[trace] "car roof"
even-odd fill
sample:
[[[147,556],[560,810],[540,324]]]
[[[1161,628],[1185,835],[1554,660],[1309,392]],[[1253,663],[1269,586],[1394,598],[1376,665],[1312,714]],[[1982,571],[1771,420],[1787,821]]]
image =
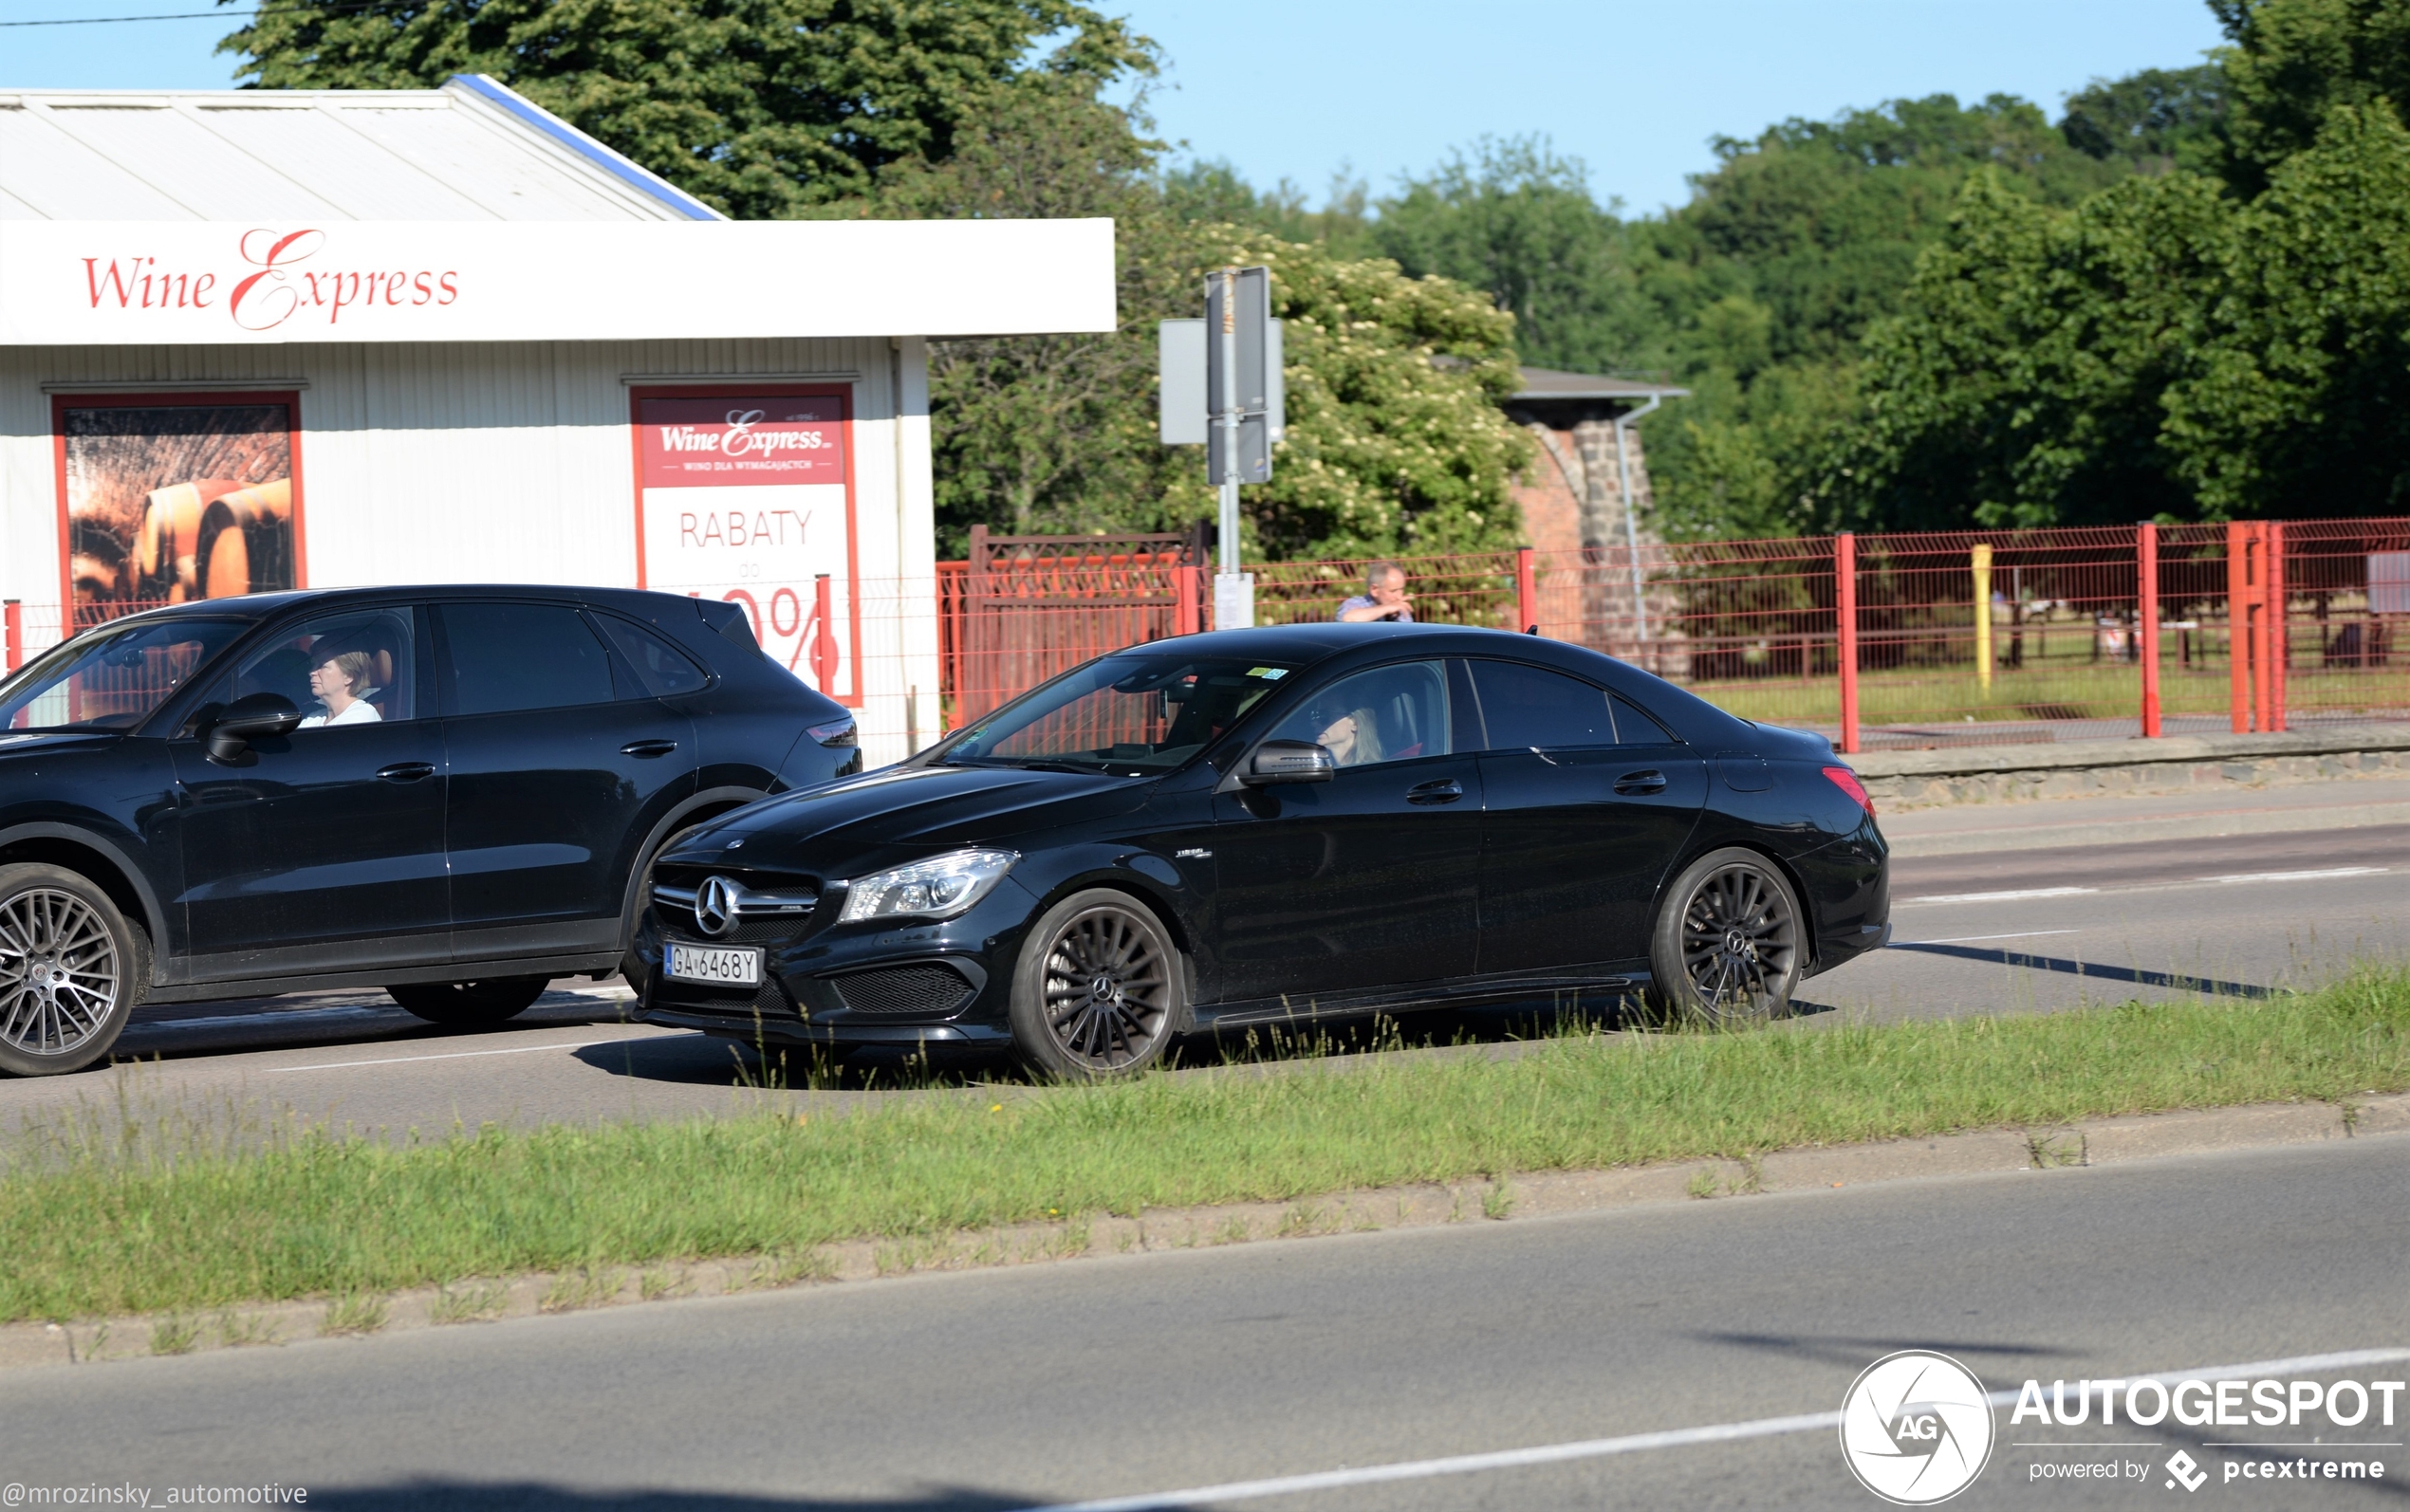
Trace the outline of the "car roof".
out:
[[[296,590],[202,599],[148,610],[126,618],[155,619],[191,618],[265,619],[295,607],[337,606],[355,601],[388,601],[397,598],[490,599],[502,599],[542,598],[598,604],[614,603],[625,608],[658,612],[667,605],[690,602],[687,596],[631,589],[563,584],[438,583],[356,586],[337,589]]]
[[[1749,723],[1636,666],[1577,643],[1490,628],[1445,625],[1316,621],[1306,623],[1209,633],[1178,638],[1178,651],[1187,655],[1214,655],[1288,661],[1307,668],[1331,662],[1336,673],[1398,655],[1435,655],[1508,658],[1555,668],[1637,698],[1686,740],[1721,743],[1748,739]],[[1173,642],[1157,641],[1127,649],[1133,653],[1169,651]]]

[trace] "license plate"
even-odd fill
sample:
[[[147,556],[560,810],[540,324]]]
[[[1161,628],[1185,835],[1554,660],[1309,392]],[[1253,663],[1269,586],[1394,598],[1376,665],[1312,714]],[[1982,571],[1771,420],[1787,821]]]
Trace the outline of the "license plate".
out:
[[[722,985],[757,986],[761,979],[761,953],[758,950],[709,948],[671,943],[669,947],[668,975],[676,979]]]

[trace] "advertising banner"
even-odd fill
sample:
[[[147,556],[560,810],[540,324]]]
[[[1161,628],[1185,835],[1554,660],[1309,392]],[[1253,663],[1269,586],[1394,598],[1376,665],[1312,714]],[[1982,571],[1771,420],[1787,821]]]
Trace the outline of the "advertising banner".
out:
[[[518,222],[62,222],[0,219],[0,345],[111,345],[959,335],[1112,330],[1116,322],[1112,220],[672,223]]]
[[[58,396],[53,399],[53,435],[65,560],[62,568],[72,630],[157,605],[302,586],[296,396],[289,392]]]
[[[641,587],[734,601],[745,609],[766,652],[812,685],[851,707],[861,705],[860,624],[848,391],[822,386],[640,388],[632,395]]]

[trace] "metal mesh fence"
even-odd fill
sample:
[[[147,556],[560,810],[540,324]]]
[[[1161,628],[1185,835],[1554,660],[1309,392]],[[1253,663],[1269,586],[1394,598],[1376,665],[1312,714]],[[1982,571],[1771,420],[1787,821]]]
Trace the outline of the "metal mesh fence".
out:
[[[1417,621],[1522,630],[1586,645],[1660,674],[1745,717],[1821,730],[1858,749],[2051,742],[2142,734],[2150,696],[2163,734],[2276,728],[2308,724],[2410,717],[2410,519],[1879,534],[1397,559]],[[769,655],[862,713],[870,761],[892,760],[1096,655],[1211,626],[1211,562],[1201,534],[1092,539],[990,536],[976,532],[973,556],[916,579],[783,584],[735,583],[709,594],[744,607]],[[1367,560],[1252,563],[1257,624],[1327,620],[1365,585]],[[11,667],[61,639],[66,618],[56,604],[21,603],[9,611]],[[112,611],[77,609],[79,630]],[[1844,562],[1855,603],[1845,617]]]

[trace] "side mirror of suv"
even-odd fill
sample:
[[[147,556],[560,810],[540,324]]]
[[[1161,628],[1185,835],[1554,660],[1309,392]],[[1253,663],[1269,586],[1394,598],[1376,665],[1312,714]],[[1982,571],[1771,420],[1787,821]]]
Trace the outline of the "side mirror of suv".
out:
[[[1330,782],[1336,770],[1336,759],[1327,747],[1310,741],[1270,740],[1257,747],[1240,776],[1240,784],[1251,787],[1297,783]]]
[[[303,717],[294,705],[281,694],[262,691],[234,700],[211,723],[206,731],[207,753],[212,760],[229,764],[244,756],[252,739],[287,734],[298,727]]]

